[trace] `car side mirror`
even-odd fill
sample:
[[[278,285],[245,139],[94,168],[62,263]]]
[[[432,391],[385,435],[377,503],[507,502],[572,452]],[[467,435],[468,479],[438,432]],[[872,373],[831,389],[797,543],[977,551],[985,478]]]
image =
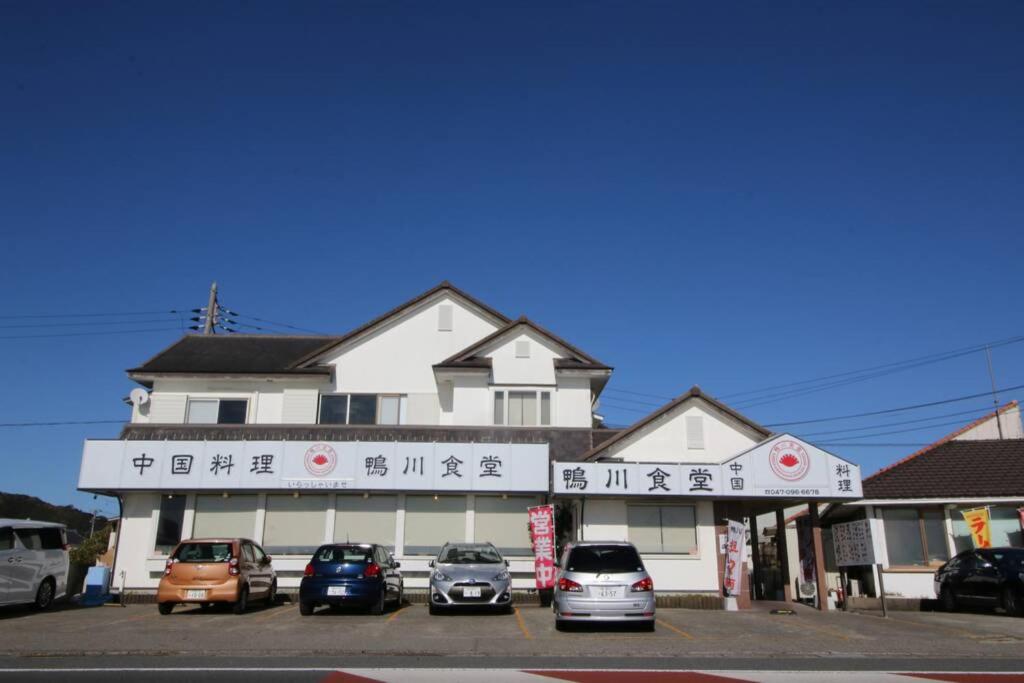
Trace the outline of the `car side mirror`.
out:
[[[401,563],[397,561],[394,561],[393,563],[393,567],[396,568],[396,569],[401,567]]]
[[[510,566],[509,560],[505,559],[504,562],[505,566],[508,567]]]
[[[435,562],[434,560],[430,560],[428,566],[432,568],[435,567]]]
[[[272,557],[268,555],[264,557],[262,564],[267,565],[271,564],[272,562]]]

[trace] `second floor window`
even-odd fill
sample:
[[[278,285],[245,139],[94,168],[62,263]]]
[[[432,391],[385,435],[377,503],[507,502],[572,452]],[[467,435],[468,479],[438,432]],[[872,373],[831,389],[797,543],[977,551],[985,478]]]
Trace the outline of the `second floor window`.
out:
[[[189,399],[186,422],[192,424],[246,424],[248,401],[244,399]]]
[[[494,391],[494,423],[498,425],[521,426],[534,426],[538,425],[547,426],[551,424],[551,392],[546,391],[527,390],[523,391]]]
[[[321,395],[319,418],[319,424],[384,425],[396,425],[401,423],[400,409],[401,403],[401,395],[351,394]]]

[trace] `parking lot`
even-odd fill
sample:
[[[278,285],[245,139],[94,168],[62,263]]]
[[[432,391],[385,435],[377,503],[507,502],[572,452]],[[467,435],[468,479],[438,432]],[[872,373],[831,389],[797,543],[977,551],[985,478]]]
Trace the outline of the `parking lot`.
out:
[[[315,656],[325,655],[573,657],[614,657],[651,659],[681,656],[707,658],[741,655],[745,657],[929,657],[987,659],[1020,658],[1024,634],[1024,620],[991,613],[937,613],[895,612],[887,620],[874,613],[820,613],[800,606],[792,615],[771,615],[766,607],[741,612],[659,609],[656,632],[648,633],[622,627],[579,628],[567,633],[556,631],[551,611],[535,605],[520,605],[512,615],[462,613],[430,617],[424,605],[409,605],[378,617],[358,612],[332,612],[325,609],[303,618],[293,602],[270,607],[258,607],[239,617],[226,610],[179,607],[169,616],[161,616],[154,605],[84,608],[64,604],[44,614],[14,607],[0,610],[0,657],[34,657],[102,654],[252,656],[289,654]]]

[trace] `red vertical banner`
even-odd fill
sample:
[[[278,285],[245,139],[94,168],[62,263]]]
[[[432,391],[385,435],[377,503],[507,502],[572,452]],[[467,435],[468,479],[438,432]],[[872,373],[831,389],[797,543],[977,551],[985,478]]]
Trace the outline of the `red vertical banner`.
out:
[[[555,538],[554,505],[543,505],[528,508],[531,543],[535,558],[535,570],[536,588],[541,589],[553,588],[555,575]]]
[[[1024,507],[1020,507],[1022,508],[1018,508],[1018,512],[1020,525],[1022,530],[1024,530]]]

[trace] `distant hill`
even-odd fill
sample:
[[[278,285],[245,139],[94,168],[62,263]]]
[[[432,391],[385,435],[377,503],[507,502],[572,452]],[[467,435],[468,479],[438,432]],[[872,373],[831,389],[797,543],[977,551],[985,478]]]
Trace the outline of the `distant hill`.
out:
[[[92,519],[92,514],[78,509],[72,506],[57,506],[32,496],[0,492],[0,518],[27,519],[60,523],[64,524],[71,530],[76,530],[83,538],[88,536]],[[106,517],[97,516],[95,528],[100,530],[107,521]]]

